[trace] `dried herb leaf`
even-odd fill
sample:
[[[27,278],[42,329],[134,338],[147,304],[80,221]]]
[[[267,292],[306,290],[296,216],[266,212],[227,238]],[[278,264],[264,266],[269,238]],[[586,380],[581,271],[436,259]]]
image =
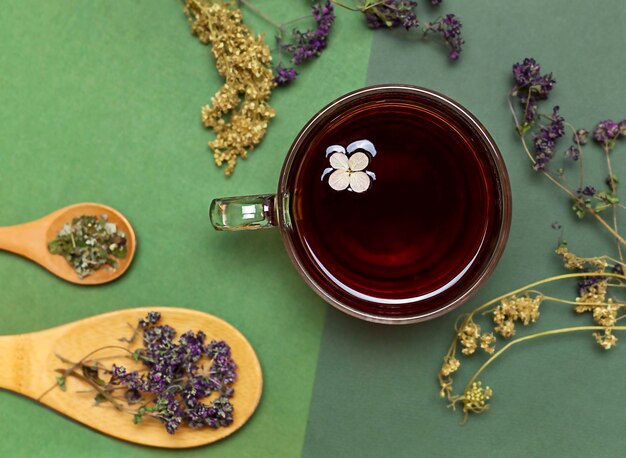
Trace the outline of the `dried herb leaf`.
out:
[[[65,383],[66,379],[64,375],[63,375],[56,377],[56,382],[59,387],[62,391],[66,391],[66,385]]]
[[[127,254],[127,238],[124,232],[118,230],[115,224],[108,222],[108,218],[106,214],[100,217],[84,215],[74,219],[63,227],[55,239],[49,242],[48,249],[50,253],[63,256],[72,266],[81,279],[86,277],[105,265],[113,269],[117,267],[116,259],[124,259]]]
[[[85,377],[100,386],[105,386],[104,380],[100,379],[98,370],[97,366],[82,365],[82,372]]]

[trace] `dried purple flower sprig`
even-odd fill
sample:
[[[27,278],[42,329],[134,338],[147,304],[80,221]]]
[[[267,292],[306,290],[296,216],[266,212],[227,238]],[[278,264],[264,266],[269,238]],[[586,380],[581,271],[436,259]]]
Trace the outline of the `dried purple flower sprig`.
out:
[[[286,29],[288,25],[308,18],[301,18],[281,24],[263,12],[249,0],[239,0],[237,1],[276,27],[277,63],[274,68],[275,82],[278,86],[286,86],[298,77],[297,67],[321,55],[328,45],[328,39],[335,20],[334,5],[363,14],[369,27],[375,29],[382,28],[391,29],[401,27],[407,29],[421,30],[423,39],[436,35],[449,50],[448,56],[452,60],[458,60],[465,42],[461,34],[462,24],[454,14],[448,14],[432,22],[420,23],[415,12],[418,3],[412,0],[358,0],[355,7],[350,6],[337,0],[325,0],[313,1],[311,8],[311,16],[315,23],[315,28],[303,31],[294,27],[288,36]],[[430,0],[432,5],[439,6],[443,0]],[[288,56],[289,66],[283,63],[283,56]]]
[[[434,22],[428,23],[424,31],[424,37],[426,37],[432,33],[439,34],[442,39],[444,44],[449,48],[448,56],[450,60],[455,61],[459,58],[465,41],[461,33],[462,24],[455,14],[447,14]]]
[[[311,13],[317,28],[304,31],[293,29],[292,34],[292,41],[289,43],[279,43],[281,50],[289,55],[291,62],[295,65],[299,65],[321,55],[322,51],[327,48],[328,37],[331,31],[335,19],[334,8],[330,0],[314,2],[312,6]]]
[[[404,28],[408,30],[419,26],[419,22],[415,12],[417,6],[417,2],[409,0],[385,0],[381,1],[365,0],[359,2],[358,8],[364,14],[368,27],[375,29],[382,28]]]
[[[536,118],[539,101],[547,99],[554,86],[555,82],[552,73],[541,75],[541,66],[532,58],[526,58],[523,62],[514,64],[512,68],[515,84],[513,89],[511,95],[519,99],[523,107],[522,126],[528,126]]]
[[[237,378],[236,365],[232,357],[230,348],[226,342],[213,340],[205,344],[206,336],[201,330],[197,332],[187,331],[176,340],[176,331],[168,325],[158,325],[162,315],[157,312],[150,312],[145,318],[140,320],[131,338],[119,340],[132,344],[138,335],[142,335],[143,347],[133,351],[121,346],[110,346],[102,348],[118,348],[126,351],[129,357],[143,365],[143,369],[129,370],[123,366],[114,364],[109,368],[96,359],[88,359],[100,349],[94,351],[75,364],[60,357],[63,362],[72,364],[69,368],[59,369],[61,376],[57,378],[57,383],[63,390],[67,376],[77,377],[94,387],[96,404],[109,402],[118,410],[131,414],[135,424],[143,422],[145,417],[157,418],[171,435],[183,424],[193,428],[209,427],[214,429],[230,425],[233,421],[233,407],[230,401],[234,394],[233,384]]]
[[[412,29],[421,31],[424,39],[432,35],[438,36],[444,45],[449,49],[448,56],[453,62],[459,58],[465,41],[461,33],[462,24],[455,14],[447,14],[432,22],[423,23],[418,18],[415,10],[418,5],[416,1],[408,0],[359,0],[357,8],[352,8],[335,1],[335,3],[351,10],[361,11],[365,17],[368,27],[375,29],[384,28],[404,28],[408,31]],[[431,0],[432,5],[439,6],[443,0]]]
[[[616,216],[618,208],[626,209],[619,201],[617,193],[618,178],[613,172],[610,152],[614,149],[619,138],[626,136],[626,120],[619,122],[608,120],[600,121],[593,131],[593,138],[603,149],[607,166],[608,177],[606,181],[608,190],[597,192],[596,188],[585,182],[584,171],[582,164],[583,146],[588,143],[589,131],[585,129],[576,129],[561,116],[559,106],[553,106],[551,115],[540,112],[540,104],[548,99],[557,82],[552,73],[542,74],[541,66],[534,58],[525,58],[521,63],[517,63],[512,66],[514,85],[509,97],[509,104],[523,148],[531,160],[534,169],[544,175],[572,199],[572,208],[579,218],[584,218],[588,214],[594,218],[616,238],[620,262],[624,261],[622,254],[622,246],[626,241],[619,233]],[[550,166],[558,152],[560,143],[565,136],[566,128],[572,132],[572,142],[564,151],[563,158],[579,163],[578,187],[574,189],[565,179],[565,167],[554,168]],[[614,213],[612,225],[599,214],[610,207]],[[518,99],[521,111],[519,116],[512,99]],[[531,136],[531,148],[527,140],[527,135]]]
[[[298,74],[295,68],[283,65],[283,56],[287,56],[291,65],[298,66],[319,56],[327,48],[328,40],[335,19],[333,3],[329,0],[319,0],[312,3],[310,16],[289,21],[284,23],[280,23],[262,11],[248,0],[237,0],[243,5],[275,27],[276,31],[275,38],[278,63],[274,66],[274,81],[279,86],[284,86],[295,80]],[[315,24],[315,28],[303,31],[297,28],[293,28],[288,36],[286,30],[287,26],[300,21],[313,18]]]

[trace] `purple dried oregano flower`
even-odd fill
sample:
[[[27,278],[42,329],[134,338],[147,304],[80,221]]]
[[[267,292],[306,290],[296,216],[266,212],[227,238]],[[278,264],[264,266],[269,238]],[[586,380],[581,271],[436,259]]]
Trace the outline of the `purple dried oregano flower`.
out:
[[[541,66],[532,58],[525,58],[523,62],[514,64],[512,69],[515,85],[511,95],[518,97],[523,108],[523,122],[526,124],[533,122],[537,114],[538,105],[537,101],[547,99],[556,82],[551,73],[541,75]]]
[[[237,378],[237,367],[232,357],[230,347],[226,342],[214,340],[207,344],[203,331],[183,333],[176,341],[176,331],[168,325],[158,325],[162,315],[157,312],[152,312],[139,321],[133,338],[120,340],[132,343],[138,334],[142,335],[143,347],[133,351],[128,350],[134,360],[143,365],[143,370],[130,370],[115,363],[110,370],[101,368],[103,363],[88,365],[81,360],[68,373],[75,376],[74,369],[81,367],[82,377],[96,389],[96,403],[111,402],[117,409],[127,411],[132,414],[134,423],[141,423],[145,417],[152,417],[163,423],[167,432],[173,435],[181,425],[186,424],[193,428],[209,427],[216,428],[230,425],[233,421],[233,407],[230,401],[234,394],[233,385]],[[100,374],[110,377],[107,383],[101,378]],[[128,408],[122,407],[124,402],[128,404]],[[57,381],[59,385],[65,380]]]

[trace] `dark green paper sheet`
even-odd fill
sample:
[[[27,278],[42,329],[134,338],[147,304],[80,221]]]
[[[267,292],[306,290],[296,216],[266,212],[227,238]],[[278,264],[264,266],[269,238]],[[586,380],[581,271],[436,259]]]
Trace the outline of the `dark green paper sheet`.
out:
[[[558,80],[550,102],[561,106],[562,115],[577,126],[591,129],[598,121],[609,118],[620,120],[626,117],[622,26],[626,20],[626,10],[622,2],[550,1],[445,1],[441,5],[462,17],[467,47],[457,64],[448,63],[438,48],[409,40],[405,34],[376,33],[370,57],[367,84],[394,82],[415,84],[438,90],[460,102],[480,119],[498,143],[510,172],[513,194],[513,223],[504,257],[487,285],[458,311],[435,321],[398,329],[357,322],[331,309],[327,314],[303,456],[308,457],[443,457],[460,456],[553,457],[624,456],[626,407],[621,395],[626,387],[626,354],[623,340],[609,353],[598,347],[590,333],[545,338],[519,345],[489,367],[479,379],[494,389],[491,410],[460,427],[461,412],[451,412],[439,398],[436,376],[451,340],[455,318],[490,299],[534,281],[564,272],[553,253],[560,233],[551,229],[551,222],[560,221],[571,248],[585,256],[616,252],[614,242],[591,221],[577,221],[563,193],[529,169],[529,162],[515,136],[505,96],[512,86],[510,67],[527,56],[534,57]],[[568,305],[546,304],[535,330],[590,324],[589,316],[576,316]],[[587,148],[589,182],[600,188],[606,175],[600,148]],[[614,153],[615,174],[626,175],[625,144]],[[573,282],[550,288],[549,292],[573,299]],[[456,384],[460,390],[471,374],[466,371]]]

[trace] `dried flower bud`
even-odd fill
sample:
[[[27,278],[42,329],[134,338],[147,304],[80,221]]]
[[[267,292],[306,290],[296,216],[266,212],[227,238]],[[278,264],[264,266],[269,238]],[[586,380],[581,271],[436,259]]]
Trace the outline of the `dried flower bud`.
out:
[[[565,269],[570,270],[580,270],[584,268],[584,259],[579,257],[574,254],[570,252],[568,248],[564,246],[560,246],[554,251],[563,258],[564,265]]]
[[[555,85],[555,80],[552,73],[541,75],[541,65],[532,58],[525,58],[523,62],[514,64],[512,68],[513,75],[516,85],[513,91],[513,95],[519,98],[521,104],[524,110],[523,117],[523,124],[531,124],[535,119],[537,115],[539,100],[547,99],[549,94]]]
[[[593,333],[594,338],[595,336],[596,341],[600,346],[606,350],[610,349],[616,345],[618,340],[616,336],[612,334],[611,329],[607,328],[603,334],[599,333]]]
[[[440,391],[439,393],[441,398],[445,398],[450,396],[453,390],[451,378],[446,380],[440,379]]]
[[[504,338],[507,339],[515,335],[516,332],[515,327],[513,320],[507,319],[500,322],[495,326],[494,330]]]
[[[615,325],[617,316],[617,312],[620,308],[613,303],[612,299],[608,299],[606,306],[600,307],[595,307],[593,310],[593,318],[596,323],[607,328]]]
[[[611,149],[615,143],[615,141],[620,134],[620,125],[612,120],[604,120],[599,122],[594,130],[593,135],[595,140],[606,148]]]
[[[495,350],[495,348],[496,347],[490,346],[496,342],[496,337],[492,334],[494,333],[489,333],[481,335],[480,339],[481,345],[480,343],[481,349],[482,349],[489,354],[493,354]]]
[[[463,409],[466,414],[471,412],[474,413],[481,413],[489,408],[488,400],[490,399],[493,393],[490,387],[482,388],[482,383],[479,381],[472,384],[463,395],[463,402],[464,406]]]
[[[576,131],[573,136],[573,141],[581,145],[585,145],[587,143],[589,135],[589,131],[583,128],[581,128]]]
[[[478,346],[477,341],[480,337],[480,328],[477,324],[472,321],[469,321],[458,334],[462,348],[462,354],[467,356],[473,354]]]
[[[513,295],[502,300],[498,306],[493,310],[493,319],[495,326],[494,330],[504,338],[512,337],[515,333],[515,321],[521,321],[524,326],[534,323],[539,318],[539,307],[543,300],[543,296],[539,295],[532,297],[526,295],[519,297]]]
[[[447,377],[458,370],[460,366],[460,361],[453,356],[444,358],[444,363],[440,371],[440,376]]]
[[[594,308],[602,306],[605,303],[608,285],[608,281],[604,278],[582,291],[579,297],[576,298],[576,302],[583,303],[576,306],[575,309],[577,313],[582,313],[588,311],[594,310]]]
[[[299,65],[307,61],[320,56],[323,51],[327,47],[328,37],[332,29],[335,18],[334,11],[334,7],[330,0],[326,0],[325,2],[321,1],[314,3],[311,10],[311,13],[316,23],[316,28],[312,30],[308,30],[304,32],[296,29],[293,31],[291,43],[281,45],[281,50],[285,52],[291,56],[291,62],[295,65]],[[288,75],[292,80],[296,76],[295,71]],[[281,84],[278,79],[276,83]],[[283,72],[283,76],[286,76]]]

